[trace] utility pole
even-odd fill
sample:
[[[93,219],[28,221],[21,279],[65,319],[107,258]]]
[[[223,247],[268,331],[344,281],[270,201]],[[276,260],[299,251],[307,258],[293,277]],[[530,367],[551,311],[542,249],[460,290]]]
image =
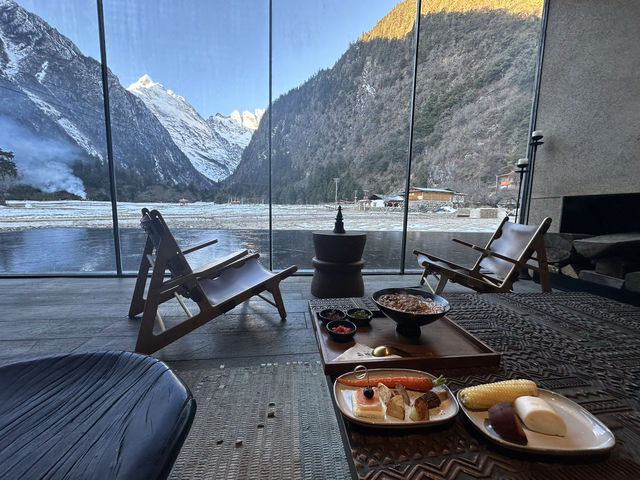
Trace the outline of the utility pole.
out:
[[[337,197],[338,185],[339,178],[338,177],[334,177],[333,179],[335,182],[335,207],[337,210],[338,201]]]

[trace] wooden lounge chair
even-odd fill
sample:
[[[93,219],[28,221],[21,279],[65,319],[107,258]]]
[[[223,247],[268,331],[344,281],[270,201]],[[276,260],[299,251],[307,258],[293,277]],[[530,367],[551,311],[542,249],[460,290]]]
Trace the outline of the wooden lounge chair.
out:
[[[512,286],[523,269],[530,269],[538,272],[543,293],[551,290],[543,236],[552,222],[549,217],[545,218],[539,226],[530,226],[513,223],[505,217],[485,247],[481,247],[456,239],[452,240],[482,253],[471,269],[414,249],[419,265],[424,268],[420,283],[423,284],[431,273],[440,278],[435,293],[440,294],[448,281],[460,284],[480,292],[490,292],[495,293],[512,291]],[[537,265],[530,264],[529,260],[537,261]]]
[[[181,250],[159,212],[155,210],[142,209],[141,225],[147,234],[147,238],[129,312],[130,319],[143,313],[135,350],[142,353],[153,353],[243,302],[256,295],[276,307],[282,319],[287,317],[278,282],[296,272],[298,266],[292,266],[278,273],[273,273],[263,267],[258,261],[259,253],[250,254],[245,250],[239,251],[195,269],[191,268],[184,255],[213,244],[216,240],[207,241]],[[167,329],[157,309],[160,305],[175,298],[187,315],[187,319]],[[182,298],[188,298],[196,304],[200,311],[193,315]],[[146,298],[144,293],[150,268],[152,272]],[[272,295],[273,301],[261,294],[266,290]],[[161,332],[154,334],[156,319]],[[167,269],[171,276],[168,280],[164,278]]]
[[[196,410],[196,403],[189,389],[163,362],[151,357],[130,352],[100,352],[44,357],[0,367],[0,479],[87,479],[158,480],[167,478],[191,427]]]

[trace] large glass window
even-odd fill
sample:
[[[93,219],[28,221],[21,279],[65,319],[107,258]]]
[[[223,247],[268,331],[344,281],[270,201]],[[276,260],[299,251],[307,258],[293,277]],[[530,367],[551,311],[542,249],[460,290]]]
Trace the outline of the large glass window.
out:
[[[259,186],[246,182],[241,190],[228,189],[223,183],[234,172],[268,105],[268,2],[189,1],[185,2],[164,1],[160,2],[104,0],[104,11],[108,64],[114,75],[110,80],[110,100],[123,264],[124,271],[137,270],[144,235],[139,226],[140,207],[156,208],[163,214],[179,244],[184,246],[214,237],[219,239],[217,246],[191,255],[194,264],[247,247],[258,251],[269,263],[268,196],[264,194],[269,165],[253,163],[247,168],[257,175]],[[259,188],[263,193],[253,195]]]
[[[0,253],[2,273],[74,273],[115,272],[115,261],[110,209],[106,203],[109,193],[99,42],[96,4],[84,1],[60,2],[21,0],[0,2]]]
[[[144,239],[139,223],[141,207],[161,210],[181,246],[217,237],[218,245],[192,255],[194,264],[244,248],[257,251],[276,270],[296,263],[302,272],[312,270],[312,230],[332,230],[338,204],[342,206],[346,230],[367,232],[365,272],[400,272],[408,163],[411,159],[405,268],[417,272],[413,248],[423,249],[467,265],[475,254],[448,241],[455,235],[481,245],[503,216],[514,212],[518,189],[517,159],[525,156],[543,0],[497,2],[422,2],[416,76],[414,80],[416,0],[302,2],[294,0],[227,1],[103,0],[110,120],[106,127],[96,1],[5,0],[0,7],[0,273],[115,273],[118,252],[125,272],[136,272]],[[107,130],[111,134],[116,183],[120,251],[115,251],[107,151]]]
[[[273,85],[276,98],[272,108],[273,219],[275,267],[284,267],[295,261],[301,269],[311,269],[313,250],[311,230],[333,230],[337,205],[341,205],[346,231],[366,231],[367,241],[363,257],[369,270],[391,269],[397,272],[401,249],[402,212],[394,198],[399,196],[404,184],[407,161],[413,49],[411,34],[391,39],[373,28],[386,14],[407,7],[409,32],[415,18],[415,1],[397,6],[398,1],[350,2],[335,0],[311,4],[296,1],[274,2],[273,27]],[[375,206],[368,202],[369,197],[378,199]],[[384,23],[396,21],[394,15]]]
[[[466,266],[472,266],[479,253],[451,241],[452,236],[483,246],[504,216],[509,214],[514,221],[519,179],[516,166],[518,158],[526,156],[532,94],[534,86],[539,34],[543,0],[510,2],[508,8],[499,9],[470,7],[456,1],[446,8],[434,8],[430,2],[423,2],[418,63],[407,246],[405,268],[414,271],[418,269],[413,249],[417,248]]]

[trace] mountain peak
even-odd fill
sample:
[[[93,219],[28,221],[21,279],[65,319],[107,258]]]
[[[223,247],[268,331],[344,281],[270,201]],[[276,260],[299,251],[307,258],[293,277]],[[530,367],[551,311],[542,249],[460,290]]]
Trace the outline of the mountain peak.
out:
[[[432,13],[445,12],[450,13],[454,12],[463,13],[474,11],[500,10],[513,15],[541,17],[542,12],[543,0],[523,0],[516,2],[512,0],[422,0],[421,5],[421,14],[426,15]],[[370,41],[376,38],[401,39],[412,30],[415,22],[415,0],[404,0],[399,3],[370,30],[362,34],[359,40]]]
[[[148,74],[143,74],[138,80],[127,87],[127,90],[133,90],[143,88],[150,88],[156,86],[163,87],[160,83],[154,82]]]
[[[251,130],[256,130],[266,110],[267,109],[255,109],[255,111],[251,112],[245,109],[241,114],[238,110],[234,110],[229,116],[230,120],[231,119],[240,125]]]

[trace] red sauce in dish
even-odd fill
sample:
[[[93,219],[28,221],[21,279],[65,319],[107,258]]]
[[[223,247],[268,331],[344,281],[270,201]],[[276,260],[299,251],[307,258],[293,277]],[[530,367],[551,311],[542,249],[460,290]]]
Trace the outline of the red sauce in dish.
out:
[[[353,330],[352,328],[341,325],[338,325],[332,329],[333,332],[341,334],[348,334],[353,332]]]

